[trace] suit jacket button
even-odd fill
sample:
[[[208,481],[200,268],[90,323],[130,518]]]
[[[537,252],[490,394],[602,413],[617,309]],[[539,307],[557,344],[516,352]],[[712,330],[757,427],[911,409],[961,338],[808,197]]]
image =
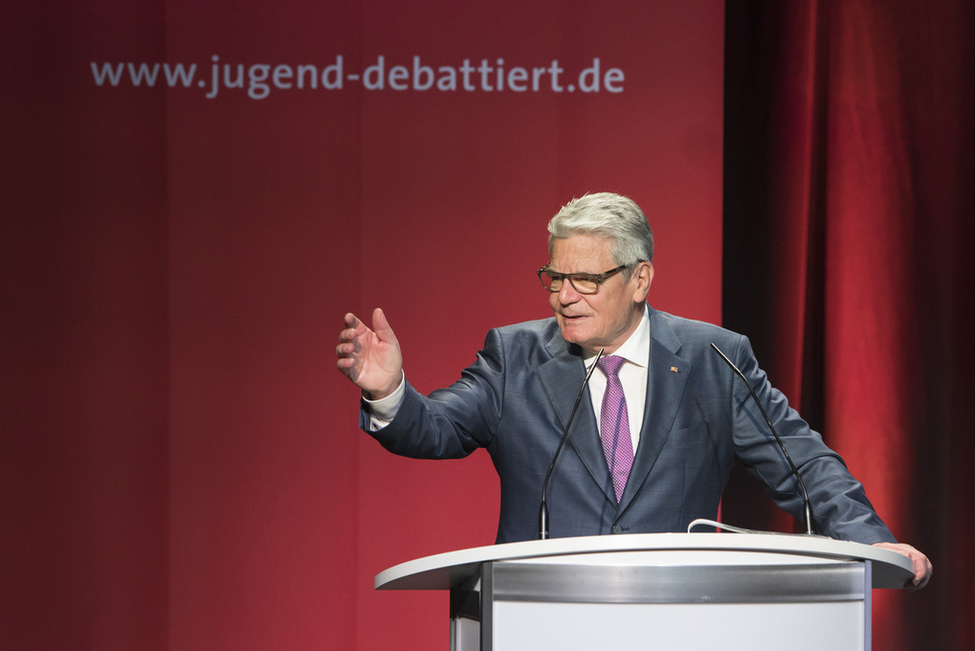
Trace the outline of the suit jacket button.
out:
[[[612,527],[612,533],[615,534],[622,534],[623,532],[623,528],[619,525],[617,524]]]

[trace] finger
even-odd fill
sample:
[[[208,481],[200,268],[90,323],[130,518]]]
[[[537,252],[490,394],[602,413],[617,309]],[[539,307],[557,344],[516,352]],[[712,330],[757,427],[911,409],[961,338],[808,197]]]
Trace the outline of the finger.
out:
[[[911,548],[910,556],[913,562],[914,568],[914,577],[907,587],[915,589],[919,589],[925,586],[929,580],[933,569],[931,562],[923,553]]]
[[[340,342],[345,343],[356,343],[358,339],[358,333],[353,329],[345,329],[340,332],[339,337]]]
[[[376,334],[380,340],[392,343],[396,343],[397,341],[395,336],[382,309],[377,307],[373,313],[373,327]]]
[[[342,357],[337,360],[337,366],[340,371],[348,377],[354,383],[357,379],[359,372],[356,366],[356,360],[348,357]]]
[[[927,557],[922,555],[916,562],[915,585],[918,589],[924,587],[930,579],[933,572],[933,567],[930,561]]]
[[[357,335],[362,335],[369,331],[369,328],[357,317],[352,313],[347,313],[345,316],[345,323],[348,329],[352,330]]]

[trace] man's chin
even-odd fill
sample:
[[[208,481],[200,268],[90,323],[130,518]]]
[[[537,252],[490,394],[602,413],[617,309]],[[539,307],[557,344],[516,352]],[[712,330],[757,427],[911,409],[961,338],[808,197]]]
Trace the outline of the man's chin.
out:
[[[585,348],[588,340],[586,333],[582,332],[577,328],[570,326],[562,325],[561,329],[561,333],[564,340],[569,343],[576,344]]]

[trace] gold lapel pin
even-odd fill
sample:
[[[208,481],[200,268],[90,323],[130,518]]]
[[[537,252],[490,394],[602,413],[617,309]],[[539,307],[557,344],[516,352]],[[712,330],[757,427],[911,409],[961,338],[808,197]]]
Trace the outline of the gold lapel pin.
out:
[[[679,371],[678,367],[674,366],[670,366],[670,371],[675,373],[679,373]]]

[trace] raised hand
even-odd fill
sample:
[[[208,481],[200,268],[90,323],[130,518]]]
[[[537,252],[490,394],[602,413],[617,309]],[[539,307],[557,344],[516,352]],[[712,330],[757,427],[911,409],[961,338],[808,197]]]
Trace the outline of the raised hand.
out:
[[[342,373],[349,377],[351,381],[361,388],[365,397],[374,400],[388,396],[397,388],[402,379],[402,356],[399,344],[381,308],[376,308],[373,313],[372,321],[374,330],[369,329],[361,320],[351,313],[346,314],[344,319],[346,328],[340,332],[339,338],[340,342],[336,349],[338,359],[337,366]]]

